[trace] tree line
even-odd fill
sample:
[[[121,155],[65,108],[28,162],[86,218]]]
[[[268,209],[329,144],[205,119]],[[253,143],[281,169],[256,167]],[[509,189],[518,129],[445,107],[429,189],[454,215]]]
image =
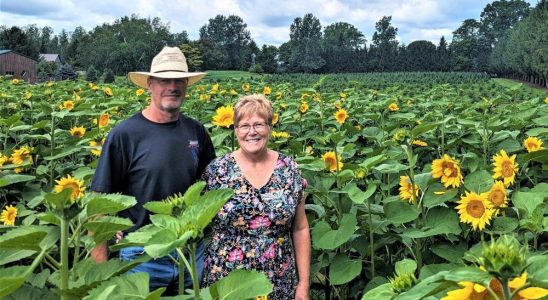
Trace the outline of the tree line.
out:
[[[64,61],[77,70],[102,70],[109,69],[119,75],[136,70],[147,70],[152,57],[165,45],[179,46],[187,56],[189,67],[194,70],[246,70],[262,73],[317,73],[411,71],[459,71],[486,72],[502,76],[516,77],[545,85],[548,74],[546,56],[548,45],[545,41],[548,23],[546,0],[541,0],[533,10],[528,3],[522,0],[499,0],[486,5],[481,14],[479,20],[467,19],[453,33],[451,44],[442,35],[437,45],[424,40],[413,41],[407,45],[397,42],[398,28],[393,26],[391,16],[385,16],[377,22],[369,44],[364,34],[352,24],[339,22],[322,27],[318,18],[311,14],[296,18],[290,26],[290,39],[278,47],[270,45],[258,46],[252,38],[242,17],[217,15],[200,28],[198,40],[191,40],[187,32],[171,33],[169,26],[158,18],[141,18],[136,15],[122,17],[111,24],[104,23],[90,31],[78,26],[70,35],[65,29],[55,36],[51,27],[39,28],[35,25],[28,25],[23,28],[0,26],[0,47],[13,50],[37,59],[39,53],[58,53]]]

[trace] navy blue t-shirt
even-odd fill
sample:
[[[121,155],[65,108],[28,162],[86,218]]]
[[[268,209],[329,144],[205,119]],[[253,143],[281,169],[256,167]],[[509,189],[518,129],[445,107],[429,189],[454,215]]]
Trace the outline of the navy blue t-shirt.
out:
[[[162,200],[177,193],[184,193],[188,187],[198,180],[205,168],[215,156],[214,148],[206,129],[199,122],[181,114],[177,121],[168,123],[155,123],[145,118],[142,113],[138,113],[113,128],[105,141],[92,183],[91,190],[104,193],[119,193],[136,197],[137,203],[133,208],[120,212],[119,216],[130,218],[134,224],[132,231],[150,223],[148,211],[141,206],[146,202]]]

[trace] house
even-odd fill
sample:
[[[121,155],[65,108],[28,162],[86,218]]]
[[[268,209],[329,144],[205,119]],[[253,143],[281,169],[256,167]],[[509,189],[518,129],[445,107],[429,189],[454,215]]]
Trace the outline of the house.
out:
[[[61,60],[59,54],[50,54],[40,53],[39,55],[40,59],[46,62],[53,62],[59,67],[61,64]]]
[[[9,75],[15,78],[26,81],[30,83],[35,83],[37,76],[37,61],[31,58],[11,50],[0,50],[0,75]]]

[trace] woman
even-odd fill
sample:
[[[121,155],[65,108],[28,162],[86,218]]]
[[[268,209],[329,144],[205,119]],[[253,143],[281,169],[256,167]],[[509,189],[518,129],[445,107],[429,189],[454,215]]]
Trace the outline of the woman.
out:
[[[207,286],[227,275],[230,271],[241,268],[261,271],[266,274],[275,287],[268,299],[308,299],[310,258],[310,243],[309,226],[305,215],[303,193],[304,183],[297,165],[291,158],[268,148],[273,112],[271,102],[263,95],[249,95],[239,99],[234,109],[235,134],[240,148],[211,162],[204,174],[204,179],[207,183],[207,189],[231,188],[235,190],[235,194],[224,206],[213,220],[213,237],[206,250],[203,278],[203,284]]]

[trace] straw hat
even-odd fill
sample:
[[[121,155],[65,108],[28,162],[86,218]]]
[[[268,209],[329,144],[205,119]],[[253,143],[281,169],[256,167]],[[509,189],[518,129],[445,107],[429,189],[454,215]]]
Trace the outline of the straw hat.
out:
[[[153,59],[151,65],[150,72],[129,72],[128,76],[131,81],[137,85],[144,88],[148,88],[147,81],[149,77],[164,78],[168,78],[172,79],[177,78],[189,78],[188,86],[189,86],[195,83],[204,77],[208,73],[200,72],[188,72],[188,67],[185,56],[178,47],[164,47]]]

